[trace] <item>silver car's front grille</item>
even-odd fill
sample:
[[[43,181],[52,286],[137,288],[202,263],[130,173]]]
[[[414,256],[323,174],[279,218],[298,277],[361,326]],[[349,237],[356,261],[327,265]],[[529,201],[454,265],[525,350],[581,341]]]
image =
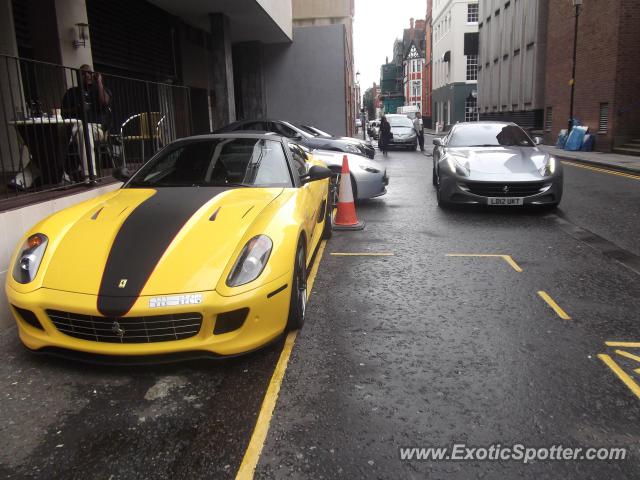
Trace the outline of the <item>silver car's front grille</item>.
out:
[[[544,192],[549,186],[543,182],[466,182],[460,185],[472,194],[487,197],[525,197],[535,195]]]
[[[47,314],[57,329],[62,333],[69,336],[90,341],[112,343],[150,343],[180,340],[192,337],[199,333],[202,323],[202,315],[195,313],[176,314],[136,317],[116,318],[85,315],[54,310],[47,310]]]

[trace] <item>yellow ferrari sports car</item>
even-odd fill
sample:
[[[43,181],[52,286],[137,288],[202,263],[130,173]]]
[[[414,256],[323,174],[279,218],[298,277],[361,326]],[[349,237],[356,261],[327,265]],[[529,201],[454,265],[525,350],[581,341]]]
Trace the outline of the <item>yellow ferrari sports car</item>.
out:
[[[122,188],[58,212],[31,228],[14,254],[5,289],[23,343],[29,350],[115,363],[131,363],[208,356],[230,356],[254,350],[278,338],[285,330],[301,328],[305,315],[307,267],[320,240],[331,235],[329,192],[331,171],[309,158],[290,140],[271,134],[233,133],[182,138],[164,148],[132,175],[122,168],[116,176],[125,181]]]

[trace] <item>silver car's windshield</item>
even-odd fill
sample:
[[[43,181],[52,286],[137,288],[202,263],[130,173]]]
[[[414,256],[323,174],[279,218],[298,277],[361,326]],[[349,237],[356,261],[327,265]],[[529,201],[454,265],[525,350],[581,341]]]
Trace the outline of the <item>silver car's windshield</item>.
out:
[[[281,143],[276,141],[252,138],[220,138],[182,144],[164,153],[147,163],[135,174],[127,185],[129,188],[144,187],[156,188],[161,187],[202,186],[213,186],[232,185],[254,187],[292,187],[291,178],[286,158]]]
[[[402,127],[413,128],[413,123],[409,118],[405,116],[402,116],[392,117],[387,117],[391,127]]]
[[[520,127],[513,125],[489,124],[476,124],[474,125],[460,125],[455,128],[448,143],[448,147],[473,147],[496,146],[512,146],[531,147],[536,146],[527,135]]]

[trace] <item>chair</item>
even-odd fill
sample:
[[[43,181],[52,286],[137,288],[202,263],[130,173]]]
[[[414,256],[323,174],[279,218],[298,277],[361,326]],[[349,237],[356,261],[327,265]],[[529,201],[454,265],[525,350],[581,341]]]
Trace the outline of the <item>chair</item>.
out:
[[[127,142],[140,142],[141,156],[142,163],[146,160],[145,155],[145,143],[151,141],[156,150],[163,146],[165,141],[164,128],[166,117],[162,112],[145,112],[137,114],[131,116],[125,120],[120,129],[120,138],[122,146],[122,164],[126,167],[126,146]]]
[[[104,140],[96,140],[94,147],[96,163],[101,169],[108,165],[115,170],[121,166],[124,166],[124,162],[122,161],[123,149],[120,135],[113,134],[108,130],[104,130]]]

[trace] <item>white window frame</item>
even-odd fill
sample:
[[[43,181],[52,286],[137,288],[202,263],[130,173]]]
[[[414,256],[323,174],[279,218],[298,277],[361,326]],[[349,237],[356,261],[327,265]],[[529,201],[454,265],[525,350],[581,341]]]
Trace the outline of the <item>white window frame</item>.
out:
[[[474,2],[472,2],[467,4],[467,24],[478,24],[479,18],[479,4]],[[470,11],[472,6],[473,8],[475,5],[475,14]],[[475,17],[475,20],[472,19]]]
[[[466,83],[477,83],[478,77],[478,55],[477,54],[473,55],[466,55]],[[469,78],[474,77],[476,78]]]

